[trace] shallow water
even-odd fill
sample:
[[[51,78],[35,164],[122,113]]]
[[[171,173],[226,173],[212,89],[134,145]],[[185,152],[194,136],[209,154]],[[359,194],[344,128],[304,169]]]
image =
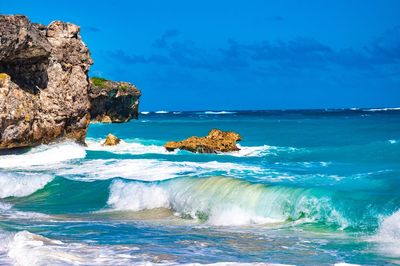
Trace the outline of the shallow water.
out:
[[[343,263],[369,265],[400,264],[400,110],[376,109],[362,110],[348,110],[272,111],[236,112],[163,112],[142,114],[139,120],[123,124],[90,124],[86,147],[69,142],[41,146],[0,156],[0,264],[33,265],[141,265],[210,264],[223,262],[304,265],[330,265]],[[168,152],[161,146],[168,140],[178,140],[193,135],[206,135],[211,128],[236,131],[243,136],[239,151],[226,154],[193,154],[184,151]],[[104,147],[100,145],[106,135],[111,132],[124,140],[116,147]]]

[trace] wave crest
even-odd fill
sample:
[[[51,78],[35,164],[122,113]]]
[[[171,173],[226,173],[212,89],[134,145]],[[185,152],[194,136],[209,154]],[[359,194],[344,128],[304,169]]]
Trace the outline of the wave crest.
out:
[[[233,225],[262,224],[289,221],[322,222],[329,223],[344,228],[348,226],[348,221],[332,206],[329,196],[320,197],[308,189],[270,186],[250,183],[239,179],[220,177],[210,177],[208,178],[180,178],[154,183],[147,183],[114,181],[111,186],[111,195],[109,201],[111,207],[120,210],[131,210],[135,211],[154,208],[169,208],[183,216],[197,219],[213,225]],[[145,199],[151,199],[147,204]]]
[[[28,173],[2,173],[0,176],[0,198],[15,197],[23,197],[32,194],[38,190],[43,188],[45,185],[53,180],[53,177],[49,175],[34,174]]]

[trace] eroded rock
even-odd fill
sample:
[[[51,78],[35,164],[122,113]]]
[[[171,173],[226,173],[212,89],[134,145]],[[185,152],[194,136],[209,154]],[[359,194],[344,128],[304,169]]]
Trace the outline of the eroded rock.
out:
[[[46,27],[42,25],[31,23],[26,16],[6,16],[0,15],[0,22],[0,91],[0,149],[32,146],[66,138],[83,142],[86,135],[89,118],[89,110],[90,104],[88,96],[89,82],[87,73],[92,62],[89,51],[81,39],[78,26],[56,20]]]
[[[203,137],[199,137],[193,136],[189,138],[182,141],[176,142],[172,141],[165,144],[164,147],[169,151],[173,151],[177,149],[185,150],[197,153],[215,153],[236,151],[241,150],[237,147],[236,142],[241,140],[241,136],[237,133],[233,132],[226,132],[216,129],[212,129],[207,136]]]
[[[89,94],[91,103],[91,107],[90,111],[92,119],[104,123],[117,123],[126,122],[132,119],[138,119],[138,114],[139,100],[141,93],[133,84],[126,82],[117,82],[108,80],[101,78],[91,78],[90,81],[91,85]]]
[[[112,134],[108,134],[105,141],[104,141],[102,145],[105,146],[114,146],[119,144],[121,140],[119,138]]]

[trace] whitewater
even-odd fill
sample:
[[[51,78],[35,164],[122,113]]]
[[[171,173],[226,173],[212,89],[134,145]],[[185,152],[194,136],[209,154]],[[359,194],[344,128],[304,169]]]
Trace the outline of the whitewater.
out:
[[[0,265],[396,265],[400,263],[400,110],[396,108],[366,109],[353,108],[346,110],[227,111],[176,112],[170,111],[143,112],[139,120],[121,124],[90,124],[85,146],[67,141],[20,150],[4,152],[0,155]],[[236,131],[244,137],[239,146],[240,151],[222,154],[195,154],[185,151],[167,152],[162,145],[168,141],[179,140],[194,135],[206,135],[211,128]],[[107,147],[100,145],[109,132],[123,139],[118,146]]]

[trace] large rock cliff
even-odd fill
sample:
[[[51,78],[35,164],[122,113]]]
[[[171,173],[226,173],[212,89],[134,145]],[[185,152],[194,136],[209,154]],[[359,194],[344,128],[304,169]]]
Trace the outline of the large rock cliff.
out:
[[[0,16],[0,149],[31,146],[66,138],[83,142],[87,131],[90,104],[88,96],[89,82],[87,73],[92,62],[89,51],[79,36],[80,28],[73,24],[56,21],[47,26],[31,23],[26,16],[17,16]]]
[[[115,123],[126,122],[132,119],[138,119],[138,114],[139,100],[141,93],[135,86],[127,82],[117,82],[108,80],[101,78],[94,77],[90,79],[90,87],[89,94],[91,105],[90,113],[92,119],[96,120],[99,122],[110,123],[114,122]]]

